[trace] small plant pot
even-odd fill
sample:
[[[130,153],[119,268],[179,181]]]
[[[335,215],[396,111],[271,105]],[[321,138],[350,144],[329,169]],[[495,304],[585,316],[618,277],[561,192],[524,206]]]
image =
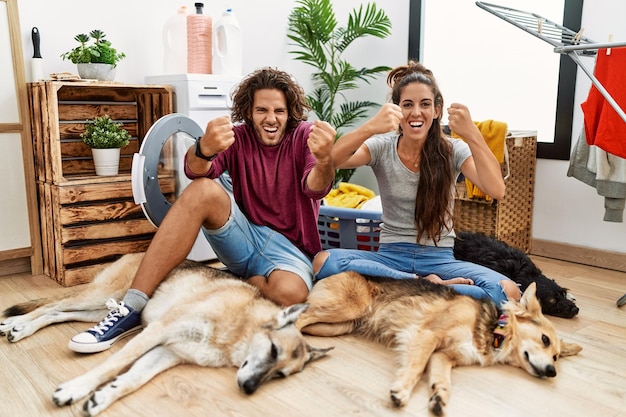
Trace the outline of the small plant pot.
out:
[[[119,170],[120,148],[100,149],[91,148],[95,167],[96,175],[103,176],[112,176],[117,175]]]
[[[116,71],[116,67],[112,65],[108,64],[98,63],[84,63],[80,64],[77,64],[77,67],[79,75],[82,79],[95,79],[101,81],[112,81],[115,79]]]

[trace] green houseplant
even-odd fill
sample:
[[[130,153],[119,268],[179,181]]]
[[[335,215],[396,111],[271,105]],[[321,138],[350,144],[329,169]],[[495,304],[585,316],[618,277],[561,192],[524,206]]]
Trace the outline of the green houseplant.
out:
[[[367,117],[369,110],[380,105],[370,101],[349,101],[344,94],[345,91],[359,88],[359,81],[368,83],[382,73],[389,71],[391,67],[383,66],[356,69],[342,55],[355,39],[370,36],[385,39],[391,32],[391,22],[383,10],[377,8],[374,2],[351,10],[346,27],[339,27],[330,0],[297,0],[298,6],[291,11],[288,21],[288,37],[297,49],[290,52],[299,60],[314,68],[312,75],[314,90],[307,96],[314,112],[319,119],[330,123],[337,131],[337,139],[341,136],[343,128],[353,126],[360,120]],[[336,170],[335,184],[349,180],[355,170]]]
[[[92,149],[92,154],[97,175],[117,175],[119,170],[120,148],[128,145],[131,138],[131,136],[127,130],[123,128],[123,124],[115,122],[107,115],[95,118],[85,124],[85,130],[80,136],[83,142]]]
[[[119,61],[126,57],[123,52],[119,52],[111,46],[111,42],[105,39],[106,35],[102,30],[93,30],[88,34],[78,34],[73,38],[80,44],[71,50],[62,54],[61,57],[68,60],[76,64],[81,78],[93,78],[108,81],[113,80],[115,76],[115,69]],[[94,43],[88,44],[91,38]],[[100,71],[101,73],[95,72]]]

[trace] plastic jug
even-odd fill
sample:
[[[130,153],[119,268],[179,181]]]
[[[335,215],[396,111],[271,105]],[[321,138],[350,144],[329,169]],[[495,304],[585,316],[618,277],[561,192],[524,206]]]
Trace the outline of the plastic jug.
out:
[[[195,3],[196,13],[187,15],[187,73],[208,74],[212,74],[212,34],[213,30],[211,17],[203,14],[204,3]]]
[[[178,9],[176,14],[172,16],[165,22],[163,30],[163,44],[164,48],[163,65],[165,74],[178,74],[187,72],[187,19],[188,11],[186,6],[182,6]]]
[[[213,72],[216,74],[224,74],[236,76],[241,76],[243,71],[242,64],[243,59],[242,40],[241,30],[233,11],[229,8],[223,14],[215,26]]]

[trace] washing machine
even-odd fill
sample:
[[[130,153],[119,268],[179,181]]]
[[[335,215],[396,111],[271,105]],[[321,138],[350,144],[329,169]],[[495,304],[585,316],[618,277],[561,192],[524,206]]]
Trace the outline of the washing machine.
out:
[[[146,84],[172,85],[174,94],[173,106],[175,113],[163,117],[153,124],[146,134],[139,152],[134,154],[132,168],[132,186],[135,203],[140,205],[146,217],[155,227],[159,226],[173,202],[191,182],[184,174],[184,157],[188,148],[194,144],[197,138],[203,135],[207,123],[214,118],[223,115],[230,114],[230,94],[241,79],[230,76],[205,74],[176,74],[172,75],[149,76],[145,78]],[[216,259],[215,253],[201,231],[186,258],[202,262]],[[225,174],[216,180],[228,192],[232,192],[229,175]]]

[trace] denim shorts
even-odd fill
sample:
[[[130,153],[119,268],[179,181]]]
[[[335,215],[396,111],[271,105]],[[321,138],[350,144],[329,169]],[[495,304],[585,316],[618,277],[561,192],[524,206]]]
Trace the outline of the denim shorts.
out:
[[[262,276],[267,277],[275,270],[288,271],[300,276],[310,290],[312,288],[313,274],[311,260],[290,241],[280,233],[266,226],[262,226],[251,223],[241,211],[231,196],[231,213],[225,225],[218,229],[202,229],[205,236],[219,260],[233,273],[245,279],[254,276]]]

